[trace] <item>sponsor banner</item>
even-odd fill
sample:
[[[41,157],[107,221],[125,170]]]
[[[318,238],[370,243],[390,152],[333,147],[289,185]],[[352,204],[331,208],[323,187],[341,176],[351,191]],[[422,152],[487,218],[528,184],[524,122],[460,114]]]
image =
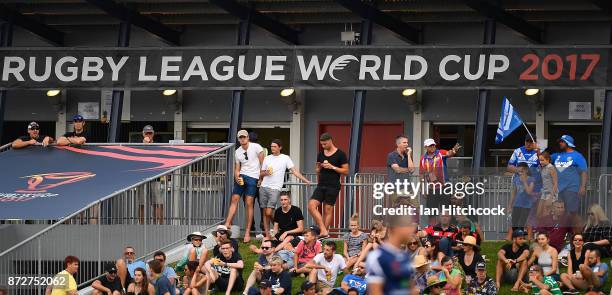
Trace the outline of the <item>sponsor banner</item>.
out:
[[[411,87],[434,88],[510,88],[533,87],[564,88],[597,88],[612,86],[608,78],[608,47],[409,47],[296,47],[274,48],[240,47],[216,48],[149,48],[145,49],[95,48],[54,48],[34,49],[12,48],[0,49],[0,88],[96,88],[135,89],[168,88],[255,89],[291,87],[306,88],[400,88]]]
[[[34,146],[18,150],[10,150],[0,154],[0,163],[11,169],[0,169],[0,219],[14,219],[45,220],[60,219],[77,211],[98,200],[194,160],[218,149],[220,146],[131,146],[100,146],[64,147],[53,146],[49,147]]]

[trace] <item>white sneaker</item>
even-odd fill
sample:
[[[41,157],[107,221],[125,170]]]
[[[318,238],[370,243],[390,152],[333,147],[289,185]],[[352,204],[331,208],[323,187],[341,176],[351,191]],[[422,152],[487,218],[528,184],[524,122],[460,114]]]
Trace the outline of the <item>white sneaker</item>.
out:
[[[264,235],[262,234],[257,234],[255,237],[257,238],[255,239],[262,240],[264,239]]]

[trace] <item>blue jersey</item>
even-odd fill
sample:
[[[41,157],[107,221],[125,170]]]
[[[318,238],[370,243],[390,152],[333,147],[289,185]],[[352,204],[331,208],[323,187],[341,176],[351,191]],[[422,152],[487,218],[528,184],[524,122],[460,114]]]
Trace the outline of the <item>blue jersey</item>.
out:
[[[561,192],[565,191],[578,192],[580,187],[581,179],[580,173],[587,171],[587,164],[585,159],[578,151],[573,151],[571,152],[565,152],[553,154],[551,158],[558,172],[558,191]]]
[[[509,166],[518,166],[519,163],[525,163],[531,168],[537,168],[539,165],[538,155],[536,150],[527,150],[524,146],[519,148],[515,149],[508,163]]]
[[[536,199],[528,194],[525,189],[525,187],[520,179],[521,178],[517,176],[513,178],[513,184],[516,189],[516,194],[514,202],[513,207],[524,208],[532,208],[533,205]],[[535,179],[533,176],[529,176],[526,181],[528,185],[535,184]]]
[[[368,255],[366,266],[368,273],[367,284],[383,284],[383,293],[387,295],[400,295],[410,294],[410,280],[414,272],[412,265],[412,259],[408,253],[388,244],[384,244]]]
[[[347,283],[349,287],[349,288],[353,288],[357,289],[360,295],[362,295],[366,294],[367,287],[366,280],[363,278],[359,276],[351,274],[349,274],[343,278],[343,282]]]

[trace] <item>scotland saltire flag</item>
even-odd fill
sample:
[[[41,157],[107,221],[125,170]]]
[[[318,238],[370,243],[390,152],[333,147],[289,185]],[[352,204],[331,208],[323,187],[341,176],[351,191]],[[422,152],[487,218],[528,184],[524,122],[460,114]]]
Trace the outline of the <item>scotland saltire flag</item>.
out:
[[[500,143],[510,134],[517,128],[523,124],[523,121],[513,107],[508,99],[504,97],[504,101],[502,107],[500,118],[495,141],[497,145]]]

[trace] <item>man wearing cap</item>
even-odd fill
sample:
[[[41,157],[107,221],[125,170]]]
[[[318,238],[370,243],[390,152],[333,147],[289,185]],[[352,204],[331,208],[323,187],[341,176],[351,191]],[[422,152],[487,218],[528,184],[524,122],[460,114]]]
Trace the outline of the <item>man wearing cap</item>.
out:
[[[212,233],[217,243],[213,248],[213,256],[218,256],[221,254],[219,250],[220,246],[220,245],[223,241],[227,239],[230,240],[232,246],[235,252],[238,252],[239,248],[239,245],[237,240],[233,238],[231,238],[232,234],[230,230],[224,225],[218,225],[214,231]]]
[[[496,285],[494,280],[487,275],[485,262],[478,262],[476,265],[476,277],[469,282],[466,290],[466,294],[473,295],[494,295],[498,294],[498,289]]]
[[[65,133],[63,136],[58,139],[57,144],[61,146],[76,145],[82,145],[86,143],[86,135],[84,127],[85,127],[85,122],[82,116],[77,114],[73,118],[73,125],[74,131]]]
[[[288,272],[283,269],[283,260],[278,256],[273,256],[270,261],[270,267],[267,271],[266,269],[261,276],[261,282],[268,282],[270,286],[269,286],[272,292],[268,294],[275,294],[290,295],[292,287],[292,280],[291,276]],[[253,288],[249,288],[248,294],[254,295],[259,293]],[[261,289],[261,283],[260,285],[260,290],[261,294],[264,294]]]
[[[236,213],[241,196],[244,196],[246,203],[246,220],[245,235],[243,241],[247,244],[250,240],[250,232],[253,221],[254,205],[254,197],[257,192],[261,169],[261,164],[264,158],[263,148],[258,144],[249,142],[249,133],[245,130],[240,130],[237,135],[240,146],[235,152],[234,185],[233,192],[227,218],[225,224],[226,227],[231,227],[234,216]]]
[[[520,284],[527,270],[527,265],[530,253],[528,245],[525,244],[526,242],[525,236],[527,235],[525,231],[521,230],[517,230],[512,233],[512,243],[504,245],[497,253],[496,274],[496,285],[499,290],[503,278],[504,282],[514,284],[512,290],[516,291],[519,290]]]
[[[586,185],[588,180],[587,171],[587,163],[582,154],[575,150],[574,138],[569,135],[563,135],[558,141],[560,152],[552,155],[551,158],[558,172],[558,198],[565,202],[565,209],[571,215],[574,226],[575,232],[579,232],[582,228],[582,220],[579,214],[581,199],[586,196]]]
[[[542,269],[539,265],[535,264],[529,268],[529,280],[531,284],[524,284],[525,289],[531,289],[531,294],[538,295],[563,295],[558,284],[551,276],[544,276]]]
[[[94,281],[92,285],[93,289],[94,289],[92,294],[97,295],[120,295],[122,290],[121,282],[117,275],[117,270],[114,264],[108,264],[105,268],[106,274],[102,277]]]
[[[340,179],[342,175],[348,175],[349,169],[348,159],[345,153],[335,146],[332,137],[329,133],[322,133],[319,140],[322,149],[318,155],[315,169],[318,175],[318,184],[311,197],[308,204],[308,210],[314,221],[320,227],[320,237],[329,237],[329,227],[332,221],[334,207],[340,190]],[[323,216],[320,212],[319,206],[323,206]]]
[[[147,144],[152,143],[154,143],[154,128],[150,125],[146,125],[145,127],[144,125],[142,132],[143,138],[142,142]]]
[[[13,141],[12,145],[12,149],[19,149],[27,147],[33,145],[37,144],[41,144],[46,147],[48,144],[53,143],[54,139],[48,136],[40,136],[40,126],[36,122],[32,122],[27,126],[27,131],[28,135],[22,136]]]
[[[419,168],[419,172],[425,183],[429,184],[432,183],[436,185],[430,187],[431,190],[427,196],[427,206],[430,208],[439,208],[450,203],[450,197],[444,195],[442,190],[444,183],[448,180],[446,160],[456,155],[461,147],[457,142],[451,150],[437,149],[435,140],[430,138],[424,141],[424,145],[427,150],[421,158]],[[435,216],[430,216],[429,224],[435,223]]]

